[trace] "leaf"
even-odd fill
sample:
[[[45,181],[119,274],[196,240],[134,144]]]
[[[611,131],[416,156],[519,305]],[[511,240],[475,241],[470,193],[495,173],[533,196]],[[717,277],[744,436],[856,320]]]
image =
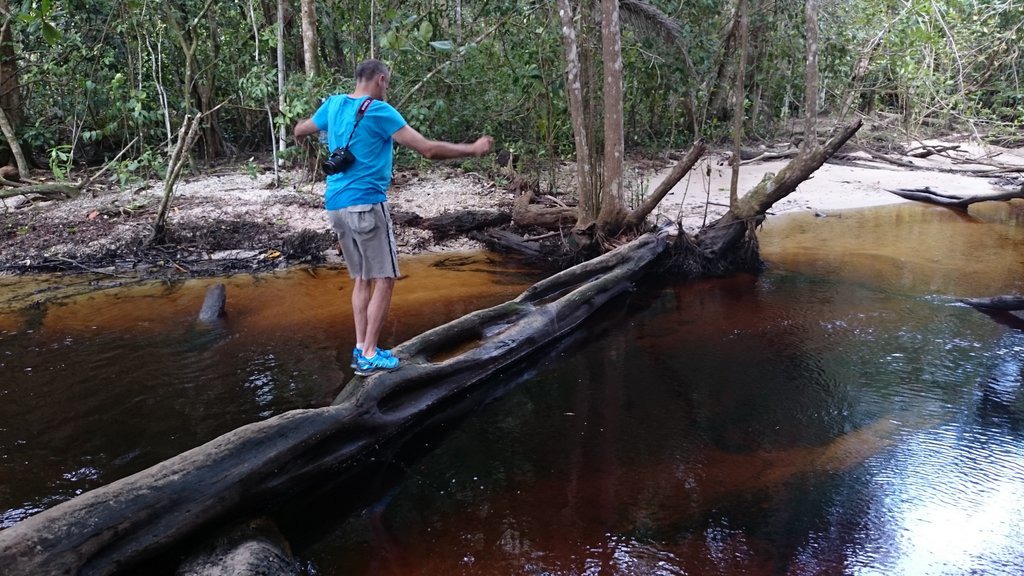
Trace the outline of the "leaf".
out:
[[[443,40],[439,41],[433,41],[429,43],[430,46],[437,50],[445,52],[452,51],[454,48],[454,44],[449,40]]]
[[[52,46],[58,42],[61,38],[61,32],[49,22],[44,21],[42,25],[42,34],[47,43]]]
[[[427,20],[423,20],[419,28],[418,35],[421,41],[429,41],[432,36],[433,32],[433,25]]]

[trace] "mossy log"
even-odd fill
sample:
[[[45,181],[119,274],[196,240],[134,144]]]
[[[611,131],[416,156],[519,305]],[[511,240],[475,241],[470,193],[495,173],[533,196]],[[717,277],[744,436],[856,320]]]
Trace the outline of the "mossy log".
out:
[[[308,490],[339,482],[358,470],[360,462],[400,434],[414,429],[438,413],[443,403],[571,331],[613,297],[629,289],[645,268],[667,246],[663,234],[647,234],[613,251],[537,283],[513,301],[473,313],[411,339],[394,350],[404,361],[400,371],[351,380],[331,406],[315,409],[294,410],[237,429],[150,468],[73,498],[0,532],[0,564],[8,574],[114,574],[165,551],[193,533],[239,515],[260,514]],[[454,347],[475,344],[469,351],[453,354]]]

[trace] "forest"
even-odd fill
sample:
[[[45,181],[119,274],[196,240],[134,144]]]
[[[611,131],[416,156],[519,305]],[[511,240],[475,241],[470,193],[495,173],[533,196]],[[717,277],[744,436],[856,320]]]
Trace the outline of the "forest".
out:
[[[649,225],[656,205],[711,147],[728,150],[733,177],[727,213],[694,235],[675,234],[676,271],[693,278],[760,270],[756,229],[772,206],[827,162],[870,120],[890,138],[875,143],[873,155],[894,163],[913,141],[945,133],[1009,147],[1022,145],[1024,6],[1014,2],[951,0],[703,0],[691,2],[628,0],[343,2],[327,0],[0,1],[0,130],[0,201],[33,194],[56,198],[162,181],[163,195],[149,243],[167,245],[165,222],[178,180],[228,167],[241,171],[300,170],[309,181],[319,180],[323,146],[293,140],[290,128],[313,112],[326,94],[351,91],[356,64],[377,57],[392,69],[390,100],[413,126],[430,138],[458,141],[480,134],[494,135],[501,152],[494,158],[462,162],[464,170],[485,172],[517,194],[511,217],[520,230],[554,230],[564,270],[536,283],[515,300],[465,315],[395,347],[410,362],[404,370],[351,381],[330,406],[288,411],[241,427],[148,469],[61,504],[0,534],[0,557],[53,571],[112,573],[146,560],[200,532],[277,501],[285,493],[317,488],[318,481],[429,420],[430,411],[576,329],[598,307],[623,293],[665,249],[667,231]],[[781,142],[791,163],[749,191],[737,190],[739,166],[752,149]],[[656,157],[674,162],[663,185],[640,193],[623,166],[627,157]],[[567,166],[573,174],[572,202],[537,203]],[[398,166],[419,167],[423,159],[401,150]],[[506,233],[490,239],[514,247],[525,240]],[[444,360],[435,359],[472,341],[476,347]],[[19,222],[0,232],[8,240],[27,228]],[[186,272],[180,261],[160,256],[161,265]]]
[[[575,151],[560,11],[571,3],[441,0],[423,2],[259,1],[3,0],[0,94],[4,160],[25,177],[34,169],[59,182],[108,165],[100,180],[122,185],[135,179],[164,177],[180,127],[188,116],[201,118],[189,170],[276,153],[286,163],[302,162],[310,153],[290,140],[288,128],[311,113],[324,95],[351,89],[354,66],[365,57],[379,57],[393,68],[391,100],[417,129],[431,137],[457,140],[476,133],[494,134],[502,146],[542,171],[545,162],[571,158]],[[753,141],[790,133],[805,111],[806,13],[816,14],[816,113],[840,120],[857,113],[890,116],[905,134],[963,129],[995,142],[1019,142],[1023,116],[1021,78],[1024,8],[1012,1],[868,0],[815,2],[708,0],[694,2],[620,1],[622,67],[621,110],[626,149],[655,152],[687,146],[697,139],[727,143],[735,132],[733,118],[742,110],[741,135]],[[593,77],[602,56],[598,9],[582,2],[572,14],[584,76]],[[583,96],[591,121],[598,122],[602,88],[590,80]]]

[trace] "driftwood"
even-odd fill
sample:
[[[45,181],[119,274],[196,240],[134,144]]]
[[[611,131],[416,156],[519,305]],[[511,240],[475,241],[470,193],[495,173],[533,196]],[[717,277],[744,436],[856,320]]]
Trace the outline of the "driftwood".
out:
[[[357,469],[357,463],[402,433],[415,428],[457,395],[573,330],[610,299],[627,290],[666,245],[664,234],[647,234],[611,252],[539,282],[512,301],[468,315],[419,336],[395,348],[404,365],[399,371],[352,380],[330,407],[295,410],[236,429],[205,444],[135,474],[86,493],[26,519],[0,533],[0,565],[10,574],[111,574],[149,559],[190,535],[234,515],[268,509],[299,493],[343,480]],[[445,359],[446,355],[468,344],[473,348]]]
[[[905,188],[895,189],[887,189],[887,191],[905,199],[933,204],[955,209],[965,210],[969,206],[974,203],[990,201],[1006,201],[1014,199],[1024,199],[1024,190],[985,195],[962,196],[936,191],[928,187],[912,189]]]
[[[742,165],[746,165],[754,163],[778,159],[782,159],[795,157],[799,152],[799,148],[792,147],[787,149],[775,151],[765,151],[751,158],[742,159],[740,163]]]

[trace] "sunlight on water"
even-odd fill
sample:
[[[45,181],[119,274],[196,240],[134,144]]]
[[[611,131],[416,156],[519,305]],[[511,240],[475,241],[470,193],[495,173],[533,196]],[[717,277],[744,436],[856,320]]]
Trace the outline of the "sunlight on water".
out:
[[[1024,293],[1024,251],[1011,249],[1024,243],[1024,202],[1000,202],[972,205],[969,217],[944,208],[909,203],[862,210],[834,212],[823,218],[808,214],[787,215],[781,218],[769,218],[760,236],[763,256],[774,264],[789,269],[865,283],[902,292],[966,297]]]

